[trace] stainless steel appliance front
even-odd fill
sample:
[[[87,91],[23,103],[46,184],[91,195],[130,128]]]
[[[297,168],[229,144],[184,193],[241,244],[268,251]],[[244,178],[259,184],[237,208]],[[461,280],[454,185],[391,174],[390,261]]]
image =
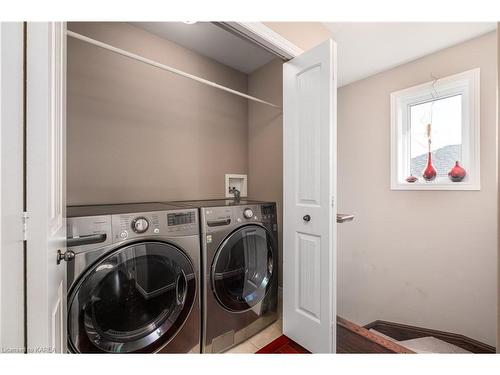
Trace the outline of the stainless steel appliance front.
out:
[[[278,257],[276,205],[272,203],[253,201],[213,200],[215,201],[180,202],[200,209],[203,281],[202,285],[203,295],[202,353],[217,353],[222,352],[252,336],[278,319],[277,304],[278,272]]]
[[[196,209],[189,209],[160,204],[139,204],[135,205],[124,205],[68,207],[68,250],[75,253],[74,261],[68,262],[68,344],[70,351],[78,353],[146,353],[154,352],[177,353],[200,353],[200,295],[199,290],[200,250],[198,213]]]

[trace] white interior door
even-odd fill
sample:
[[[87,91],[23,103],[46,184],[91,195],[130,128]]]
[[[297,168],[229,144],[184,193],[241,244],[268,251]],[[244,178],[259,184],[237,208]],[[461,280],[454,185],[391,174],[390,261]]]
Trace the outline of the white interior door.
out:
[[[28,23],[27,34],[27,210],[29,216],[27,230],[27,341],[28,351],[61,353],[66,351],[66,265],[64,261],[57,264],[58,249],[64,254],[66,243],[65,202],[65,123],[66,119],[65,106],[66,48],[65,23]]]
[[[284,64],[284,127],[283,132],[284,146],[283,273],[283,333],[313,353],[335,353],[336,323],[336,280],[335,276],[336,248],[336,208],[334,204],[336,193],[336,47],[331,39],[308,51]]]

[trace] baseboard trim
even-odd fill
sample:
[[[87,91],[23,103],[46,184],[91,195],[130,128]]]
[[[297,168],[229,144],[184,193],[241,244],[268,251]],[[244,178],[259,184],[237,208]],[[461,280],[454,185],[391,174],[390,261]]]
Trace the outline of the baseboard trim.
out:
[[[337,316],[337,353],[381,353],[385,352],[388,353],[411,354],[415,352],[401,345],[376,334],[363,327],[353,323],[341,317]],[[360,348],[361,339],[369,342],[370,351],[363,352],[359,350]],[[376,349],[378,345],[381,349]]]
[[[373,329],[383,334],[393,338],[399,341],[407,340],[431,336],[477,354],[486,353],[490,354],[496,352],[496,348],[492,346],[459,334],[431,329],[386,321],[377,320],[364,326],[367,329]]]

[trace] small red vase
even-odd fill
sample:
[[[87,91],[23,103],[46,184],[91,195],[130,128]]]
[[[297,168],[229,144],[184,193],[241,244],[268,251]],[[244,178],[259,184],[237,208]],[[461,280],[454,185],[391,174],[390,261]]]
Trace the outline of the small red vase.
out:
[[[412,175],[410,175],[410,176],[406,178],[406,182],[410,183],[414,183],[418,180],[417,177],[416,177]]]
[[[463,167],[459,165],[459,161],[456,161],[455,166],[449,171],[448,175],[451,181],[456,182],[460,182],[464,179],[466,175],[466,171]]]
[[[423,172],[423,178],[427,181],[431,181],[435,179],[437,174],[437,172],[433,165],[432,164],[432,159],[431,152],[429,152],[428,155],[428,160],[427,165],[424,171]]]

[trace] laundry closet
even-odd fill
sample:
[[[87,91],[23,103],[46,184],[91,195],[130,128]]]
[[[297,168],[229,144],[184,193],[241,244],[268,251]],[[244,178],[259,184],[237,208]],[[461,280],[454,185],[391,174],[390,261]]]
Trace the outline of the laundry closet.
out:
[[[179,233],[191,236],[198,232],[198,223],[192,208],[182,208],[183,203],[199,200],[202,253],[210,254],[210,242],[219,235],[214,231],[204,232],[202,218],[208,220],[219,211],[211,199],[226,199],[223,205],[233,206],[233,194],[241,193],[241,202],[248,198],[272,203],[264,207],[234,201],[245,210],[236,215],[253,220],[270,218],[268,232],[250,227],[238,240],[246,250],[251,241],[276,241],[276,248],[265,250],[262,256],[255,256],[255,261],[265,263],[269,277],[257,273],[254,282],[268,283],[272,273],[274,296],[271,301],[263,300],[264,304],[274,303],[281,280],[282,251],[281,224],[283,182],[282,111],[282,60],[272,53],[212,23],[67,23],[67,191],[69,248],[76,253],[96,239],[96,249],[110,239],[132,243],[138,233],[173,233],[162,222],[181,224]],[[124,352],[158,350],[141,328],[124,330],[127,336],[138,336],[119,345],[121,332],[108,334],[115,329],[112,323],[101,322],[102,335],[80,325],[78,316],[85,316],[84,301],[96,298],[86,294],[87,284],[101,285],[98,275],[85,273],[90,264],[86,258],[85,267],[69,262],[69,348],[75,352],[88,351]],[[226,327],[204,328],[204,334],[213,336],[202,351],[221,352],[257,332],[277,319],[268,317],[261,325],[247,323],[229,339]],[[179,308],[196,288],[190,281],[197,271],[178,256],[173,261],[182,271],[175,284],[178,314],[184,314]],[[262,290],[249,291],[241,306],[228,300],[228,308],[252,315],[253,299],[270,298],[267,283]],[[92,229],[92,237],[82,232],[80,228],[95,225],[95,219],[83,223],[88,217],[101,218],[111,213],[113,232],[106,237],[106,229]],[[95,41],[182,72],[178,74],[97,45]],[[152,281],[138,281],[137,277],[129,282],[139,283],[142,296],[148,300],[158,295],[160,289],[150,291]],[[197,352],[199,347],[186,344],[176,335],[173,340],[176,352]],[[116,208],[116,204],[137,204],[134,209],[147,213],[124,219],[127,208]],[[163,206],[142,202],[173,202],[163,221]],[[238,180],[238,192],[228,191],[229,175]],[[130,248],[121,257],[137,257],[137,248]],[[120,264],[119,255],[111,257],[99,267],[112,263]],[[234,262],[234,254],[228,253],[226,263]],[[169,331],[175,328],[162,325],[157,329]],[[154,254],[158,245],[147,245]],[[193,319],[186,320],[186,325],[196,325]],[[222,207],[219,212],[224,215],[229,208]],[[206,234],[208,250],[203,249]],[[121,232],[115,232],[116,225],[121,225]],[[217,276],[230,272],[220,270]],[[210,297],[205,307],[210,310]],[[225,256],[217,253],[214,259]],[[107,249],[103,254],[114,254]]]
[[[282,108],[276,108],[241,97],[153,67],[73,38],[67,38],[67,205],[82,205],[225,198],[225,174],[247,174],[248,197],[276,202],[281,213],[282,191]],[[168,31],[163,31],[160,24],[147,24],[80,22],[67,24],[69,30],[168,65],[186,72],[279,105],[282,101],[282,61],[268,52],[246,41],[240,40],[249,50],[247,59],[254,60],[253,67],[244,66],[246,73],[216,61],[144,29],[154,29],[168,37]],[[183,29],[202,28],[189,38],[206,37],[203,31],[205,27],[212,31],[211,35],[227,34],[226,39],[239,38],[210,24],[191,24],[175,23],[176,37],[182,38]],[[231,55],[224,46],[214,45],[219,54]],[[208,45],[217,41],[205,40]]]

